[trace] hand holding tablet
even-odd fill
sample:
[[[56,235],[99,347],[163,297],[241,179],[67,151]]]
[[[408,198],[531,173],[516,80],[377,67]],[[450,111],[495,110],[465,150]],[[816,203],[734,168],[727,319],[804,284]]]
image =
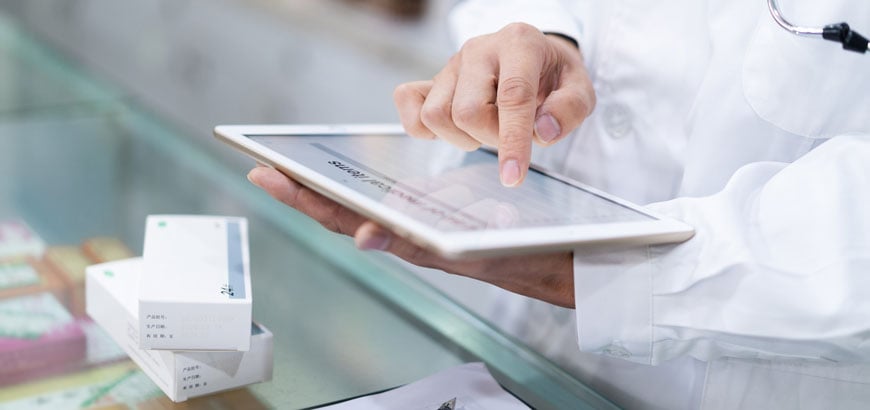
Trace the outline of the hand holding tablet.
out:
[[[570,250],[587,244],[607,242],[614,243],[647,244],[683,241],[693,234],[692,228],[680,222],[656,215],[645,209],[537,167],[532,168],[523,184],[514,188],[505,188],[498,180],[498,162],[495,154],[482,150],[463,153],[444,142],[409,138],[398,127],[384,126],[222,126],[215,129],[216,136],[265,164],[275,168],[310,189],[378,223],[417,245],[451,259],[474,258]],[[458,153],[451,162],[434,154],[445,151]]]
[[[465,154],[441,141],[408,138],[398,126],[219,126],[214,131],[218,138],[267,165],[251,171],[250,179],[277,199],[315,219],[330,230],[355,237],[359,248],[387,250],[417,265],[432,267],[490,282],[511,291],[565,306],[573,306],[572,248],[594,244],[646,244],[676,242],[692,237],[692,228],[586,186],[536,167],[532,168],[521,186],[509,189],[499,183],[497,155],[481,150]],[[445,159],[437,153],[457,154]]]
[[[358,247],[362,249],[382,250],[393,254],[417,266],[429,267],[491,283],[512,292],[543,300],[558,305],[570,308],[574,306],[573,277],[573,255],[568,252],[513,256],[472,260],[451,260],[420,247],[369,220],[361,215],[299,184],[273,168],[261,166],[249,172],[249,179],[277,199],[318,221],[326,228],[334,232],[354,237]]]

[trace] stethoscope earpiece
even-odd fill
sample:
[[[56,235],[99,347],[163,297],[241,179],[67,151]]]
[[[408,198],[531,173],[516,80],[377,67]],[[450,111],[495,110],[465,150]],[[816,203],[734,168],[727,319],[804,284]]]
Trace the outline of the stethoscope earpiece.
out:
[[[768,8],[773,19],[784,29],[796,35],[812,37],[820,37],[827,40],[837,42],[841,44],[845,50],[861,53],[866,53],[870,47],[870,41],[858,33],[852,30],[846,22],[830,24],[822,28],[804,27],[793,25],[784,18],[778,5],[776,0],[768,0]]]

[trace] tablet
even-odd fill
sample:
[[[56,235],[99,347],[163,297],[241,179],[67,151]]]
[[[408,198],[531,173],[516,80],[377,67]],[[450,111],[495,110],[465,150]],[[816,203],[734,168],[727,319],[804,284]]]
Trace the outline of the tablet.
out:
[[[283,125],[251,126],[217,126],[214,132],[216,137],[264,164],[275,168],[304,185],[369,218],[420,246],[452,259],[487,257],[537,252],[553,252],[601,243],[650,244],[684,241],[693,235],[693,229],[684,223],[658,215],[648,210],[537,166],[533,166],[522,185],[512,188],[503,187],[499,182],[497,154],[483,149],[466,153],[440,140],[422,140],[407,136],[399,126],[387,125]]]

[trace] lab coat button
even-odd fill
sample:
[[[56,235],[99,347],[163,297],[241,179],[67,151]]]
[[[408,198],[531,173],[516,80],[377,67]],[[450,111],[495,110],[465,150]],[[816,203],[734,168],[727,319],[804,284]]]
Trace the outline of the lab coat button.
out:
[[[624,137],[631,131],[632,125],[632,116],[628,108],[621,104],[614,104],[606,107],[604,113],[604,126],[607,133],[612,137],[616,139]]]

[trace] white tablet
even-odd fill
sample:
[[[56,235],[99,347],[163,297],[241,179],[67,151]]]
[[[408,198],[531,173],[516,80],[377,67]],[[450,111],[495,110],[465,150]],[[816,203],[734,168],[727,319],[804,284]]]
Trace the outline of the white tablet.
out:
[[[216,126],[215,136],[262,163],[272,166],[306,186],[375,221],[419,245],[452,259],[496,256],[522,253],[559,251],[599,243],[653,244],[684,241],[693,235],[693,229],[684,223],[657,215],[643,208],[537,166],[530,170],[523,184],[514,188],[503,187],[499,182],[497,154],[484,150],[465,153],[442,141],[409,138],[398,125],[249,126]]]

